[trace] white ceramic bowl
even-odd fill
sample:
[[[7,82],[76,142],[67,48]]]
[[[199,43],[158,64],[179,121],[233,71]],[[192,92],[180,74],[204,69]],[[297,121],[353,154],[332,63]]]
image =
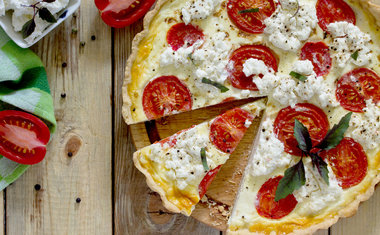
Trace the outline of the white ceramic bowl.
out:
[[[11,39],[18,45],[23,48],[27,48],[31,46],[37,42],[51,31],[67,18],[69,16],[72,14],[79,8],[81,0],[70,0],[68,6],[59,13],[58,16],[62,15],[65,11],[67,13],[63,16],[58,18],[56,23],[54,23],[47,27],[40,36],[39,36],[33,41],[31,43],[27,43],[24,39],[21,32],[16,32],[13,27],[12,23],[12,19],[11,12],[7,12],[5,15],[0,17],[0,25]]]

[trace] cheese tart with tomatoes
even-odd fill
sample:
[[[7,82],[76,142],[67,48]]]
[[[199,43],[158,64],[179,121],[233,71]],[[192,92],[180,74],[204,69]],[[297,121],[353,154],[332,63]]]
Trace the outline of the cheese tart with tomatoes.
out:
[[[134,153],[133,159],[136,166],[146,177],[147,183],[152,190],[159,193],[165,207],[170,211],[190,215],[195,206],[205,194],[208,187],[222,166],[226,161],[237,146],[254,119],[259,116],[265,105],[263,100],[260,100],[228,111],[209,121],[191,127],[144,148]]]

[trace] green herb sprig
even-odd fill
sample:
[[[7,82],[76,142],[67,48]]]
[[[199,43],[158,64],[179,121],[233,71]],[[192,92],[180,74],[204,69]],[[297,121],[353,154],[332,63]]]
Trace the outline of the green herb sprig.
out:
[[[38,14],[40,18],[50,23],[55,23],[58,21],[57,20],[49,10],[45,7],[39,7],[40,2],[41,3],[52,3],[56,1],[54,0],[42,0],[32,5],[24,6],[27,7],[32,7],[34,11],[33,17],[23,25],[21,32],[22,32],[23,38],[26,38],[31,35],[34,31],[36,27],[35,18],[37,14]]]
[[[259,8],[252,8],[248,9],[245,9],[238,12],[238,14],[250,13],[254,13],[259,12]]]
[[[302,151],[302,155],[300,161],[285,171],[284,176],[280,181],[276,190],[275,201],[278,201],[288,196],[305,184],[306,180],[305,174],[305,170],[303,162],[303,157],[307,156],[311,157],[313,168],[316,167],[320,175],[327,185],[329,185],[329,181],[327,164],[320,155],[321,152],[325,150],[329,150],[336,147],[344,137],[344,133],[348,128],[352,113],[352,112],[347,114],[336,124],[329,130],[323,140],[317,146],[312,146],[311,138],[308,130],[299,120],[295,119],[294,132],[294,136],[296,139],[298,144],[298,148]],[[317,148],[317,152],[311,150]]]
[[[205,171],[209,171],[209,168],[207,163],[206,152],[205,148],[203,147],[200,152],[202,163]]]
[[[304,82],[308,79],[307,78],[306,76],[301,74],[294,71],[292,71],[288,74],[295,78],[303,82]]]
[[[219,83],[206,78],[202,78],[202,83],[203,83],[215,86],[217,88],[221,91],[221,93],[227,92],[230,89],[228,88],[223,85]]]
[[[360,50],[356,50],[352,55],[351,53],[351,58],[355,60],[356,61],[358,57],[359,51]]]

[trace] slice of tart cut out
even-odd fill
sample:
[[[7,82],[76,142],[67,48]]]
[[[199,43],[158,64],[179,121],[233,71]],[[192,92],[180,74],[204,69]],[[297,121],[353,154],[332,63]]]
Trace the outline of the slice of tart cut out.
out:
[[[133,159],[136,167],[146,176],[148,186],[154,191],[160,194],[162,200],[165,207],[172,212],[190,215],[198,202],[203,198],[209,186],[222,166],[228,159],[237,146],[254,119],[258,117],[265,106],[265,100],[259,100],[240,107],[233,108],[211,120],[191,127],[144,148],[134,153]]]

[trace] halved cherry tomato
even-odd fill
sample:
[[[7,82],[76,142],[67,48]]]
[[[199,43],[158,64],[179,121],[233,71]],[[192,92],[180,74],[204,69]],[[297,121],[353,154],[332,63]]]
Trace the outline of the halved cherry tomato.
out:
[[[357,112],[363,112],[363,110],[366,106],[365,100],[371,99],[376,103],[380,102],[380,77],[373,71],[367,68],[359,68],[354,70],[343,75],[339,80],[337,84],[336,95],[337,99],[343,108],[350,111]]]
[[[298,202],[297,201],[293,194],[288,195],[287,197],[280,200],[276,202],[275,199],[276,190],[280,180],[284,177],[282,176],[277,176],[266,181],[261,187],[257,194],[255,206],[257,211],[260,216],[271,219],[280,219],[289,214],[296,206]]]
[[[185,23],[179,23],[174,25],[168,30],[167,35],[167,41],[174,51],[175,51],[182,47],[186,44],[187,48],[188,47],[192,45],[197,41],[199,40],[203,40],[204,36],[203,32],[197,27],[190,24],[186,25]]]
[[[0,112],[0,154],[9,159],[18,163],[30,165],[35,164],[43,160],[46,153],[46,145],[49,141],[50,137],[50,133],[46,124],[38,118],[26,112],[9,110]]]
[[[175,76],[161,76],[149,82],[146,86],[143,93],[143,108],[146,115],[148,119],[154,119],[168,115],[174,112],[179,112],[191,110],[192,106],[192,100],[190,92],[186,85],[182,82]]]
[[[199,191],[199,195],[201,199],[202,199],[206,192],[209,186],[212,182],[216,176],[216,175],[219,171],[221,167],[221,165],[220,165],[215,168],[209,171],[202,180],[198,187]]]
[[[246,120],[252,121],[254,117],[247,111],[240,108],[235,108],[228,111],[217,117],[212,123],[210,129],[210,139],[213,144],[220,150],[227,153],[232,153],[235,149],[240,141],[243,137],[247,129],[245,125]]]
[[[229,65],[227,65],[227,70],[229,74],[228,78],[231,83],[233,87],[240,89],[258,90],[256,84],[251,79],[256,75],[252,75],[248,77],[244,74],[243,70],[243,66],[246,60],[252,58],[262,60],[268,68],[272,68],[277,73],[277,62],[275,57],[272,52],[268,47],[261,45],[245,45],[235,50],[232,54],[230,58]],[[233,64],[233,66],[230,65]]]
[[[299,103],[301,104],[296,104],[294,108],[290,107],[290,106],[279,111],[274,123],[274,132],[279,140],[284,144],[285,152],[294,155],[298,156],[302,156],[302,151],[298,147],[298,143],[294,136],[294,125],[295,119],[298,119],[309,131],[313,146],[314,146],[321,142],[327,133],[329,127],[329,123],[326,114],[319,108],[314,105],[306,103]]]
[[[367,157],[361,145],[351,138],[346,137],[341,141],[337,147],[326,152],[322,152],[321,155],[323,158],[327,158],[334,173],[340,185],[344,189],[349,188],[358,184],[365,178],[367,170],[368,164]]]
[[[229,0],[227,6],[227,12],[232,22],[234,22],[238,28],[246,32],[254,34],[258,34],[263,33],[265,26],[263,22],[267,17],[271,16],[276,9],[276,6],[273,0]],[[245,13],[238,13],[243,10],[252,9],[255,8],[259,8],[259,12]]]
[[[135,22],[139,19],[145,15],[145,14],[151,7],[154,4],[155,0],[95,0],[95,6],[99,9],[102,18],[104,22],[108,25],[112,27],[119,28],[125,27]]]
[[[317,75],[318,76],[323,76],[328,74],[330,70],[332,61],[329,50],[329,48],[324,42],[320,41],[321,42],[307,42],[303,47],[301,50],[300,60],[310,60],[312,63],[314,67],[314,71]]]
[[[344,1],[342,0],[318,0],[318,1],[316,5],[316,12],[318,20],[319,20],[318,23],[322,30],[327,31],[327,26],[331,23],[337,22],[340,21],[344,21],[355,24],[356,23],[356,19],[355,14],[351,7]]]

